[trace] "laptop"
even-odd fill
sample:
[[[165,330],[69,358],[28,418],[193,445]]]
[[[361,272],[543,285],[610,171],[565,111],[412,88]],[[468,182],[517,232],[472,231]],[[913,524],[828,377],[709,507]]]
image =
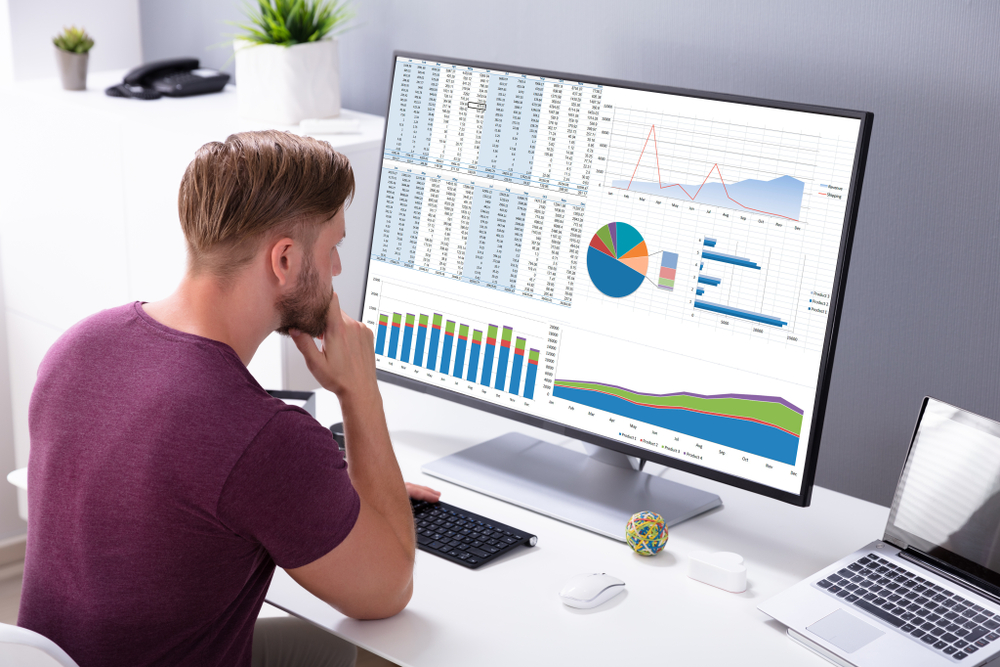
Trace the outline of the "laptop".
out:
[[[903,665],[983,665],[992,663],[1000,653],[1000,423],[928,397],[923,401],[882,539],[877,540],[761,604],[759,609],[786,626],[789,637],[835,664],[861,667]]]

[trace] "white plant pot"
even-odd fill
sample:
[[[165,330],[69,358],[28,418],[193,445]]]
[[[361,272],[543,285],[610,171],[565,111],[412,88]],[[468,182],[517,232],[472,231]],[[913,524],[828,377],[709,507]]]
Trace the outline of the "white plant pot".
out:
[[[235,73],[239,113],[242,117],[279,124],[297,124],[306,118],[327,118],[340,115],[340,96],[338,43],[335,38],[287,47],[275,45],[255,45],[245,40],[235,40]]]

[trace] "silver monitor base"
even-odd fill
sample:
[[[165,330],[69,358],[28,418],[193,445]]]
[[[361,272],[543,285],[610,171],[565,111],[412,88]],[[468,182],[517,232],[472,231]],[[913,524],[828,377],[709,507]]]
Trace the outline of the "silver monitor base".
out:
[[[625,541],[625,525],[634,513],[645,510],[660,513],[669,527],[721,505],[721,499],[717,495],[627,468],[610,465],[583,454],[517,433],[510,433],[424,465],[421,469],[427,474],[540,513],[617,540]]]

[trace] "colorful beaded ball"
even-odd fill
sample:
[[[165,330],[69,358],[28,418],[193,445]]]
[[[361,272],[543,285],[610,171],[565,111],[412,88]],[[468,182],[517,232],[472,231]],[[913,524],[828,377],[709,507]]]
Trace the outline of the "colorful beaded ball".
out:
[[[636,553],[646,556],[653,556],[662,550],[668,539],[668,528],[663,519],[659,514],[647,511],[642,511],[633,515],[627,523],[626,532],[626,538],[628,543]]]

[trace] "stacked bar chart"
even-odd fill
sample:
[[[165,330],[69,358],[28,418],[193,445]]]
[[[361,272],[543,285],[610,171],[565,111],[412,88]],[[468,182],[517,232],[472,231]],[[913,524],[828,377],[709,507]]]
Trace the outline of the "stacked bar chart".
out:
[[[673,291],[675,284],[677,266],[679,257],[677,253],[663,251],[661,254],[661,263],[657,286],[658,288]]]
[[[385,355],[385,344],[389,320],[387,314],[380,314],[376,340],[376,353],[380,355]]]
[[[376,353],[463,380],[533,400],[537,382],[540,350],[528,346],[529,336],[516,335],[513,327],[490,324],[484,329],[446,317],[442,314],[379,313],[376,339]]]
[[[403,352],[400,358],[401,361],[408,362],[409,360],[411,344],[412,341],[415,318],[413,314],[407,314],[405,318],[403,333]]]

